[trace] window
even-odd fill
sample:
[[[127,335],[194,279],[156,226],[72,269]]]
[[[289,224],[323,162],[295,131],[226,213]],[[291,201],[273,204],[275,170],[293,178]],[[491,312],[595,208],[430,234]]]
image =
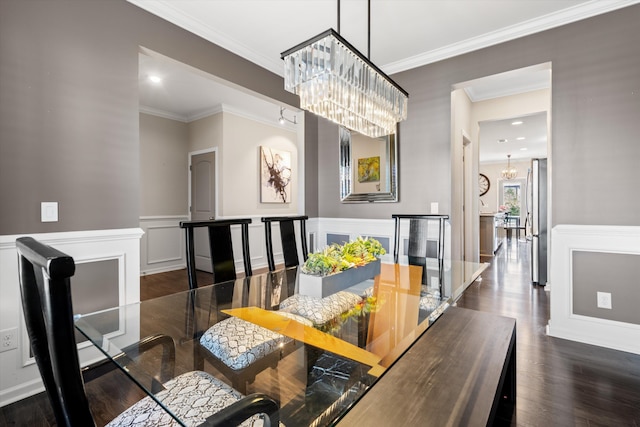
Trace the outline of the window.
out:
[[[503,192],[502,196],[503,200],[502,204],[507,207],[506,212],[513,216],[520,216],[521,208],[521,187],[520,183],[511,183],[503,185]]]
[[[500,180],[498,184],[498,202],[501,211],[504,211],[512,217],[519,217],[523,222],[526,215],[525,194],[526,180],[527,179],[517,178],[512,180]]]

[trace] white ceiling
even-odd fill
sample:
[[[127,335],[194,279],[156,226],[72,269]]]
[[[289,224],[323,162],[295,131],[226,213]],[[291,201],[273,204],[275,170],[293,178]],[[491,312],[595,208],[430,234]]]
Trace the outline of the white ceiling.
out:
[[[529,115],[513,117],[502,120],[486,121],[480,122],[480,162],[507,162],[507,154],[511,155],[511,160],[519,160],[533,158],[546,157],[547,151],[547,112],[542,112]],[[518,121],[523,122],[518,125],[511,124]]]
[[[589,17],[640,2],[634,0],[371,0],[371,60],[386,73],[391,74]],[[138,6],[235,53],[277,74],[282,75],[280,53],[329,28],[337,29],[337,1],[330,0],[127,0]],[[191,121],[225,107],[272,121],[278,118],[280,105],[265,99],[257,99],[245,90],[238,91],[213,77],[153,53],[143,52],[140,56],[140,96],[141,110],[184,121]],[[465,88],[471,99],[477,101],[546,87],[550,84],[548,75],[533,72],[513,77],[509,80],[488,78]],[[367,0],[341,0],[341,35],[362,52],[367,55]],[[150,85],[146,78],[151,73],[164,75],[161,85]],[[286,115],[291,118],[296,112],[292,109]],[[542,134],[539,129],[531,134]]]
[[[279,105],[268,99],[243,88],[233,87],[230,83],[171,59],[142,48],[139,57],[139,87],[140,107],[141,111],[179,121],[188,122],[213,114],[222,110],[235,112],[236,114],[245,115],[257,120],[267,120],[275,124],[279,116]],[[149,80],[149,76],[157,76],[163,80],[159,83],[154,83]],[[285,114],[290,119],[292,114]]]

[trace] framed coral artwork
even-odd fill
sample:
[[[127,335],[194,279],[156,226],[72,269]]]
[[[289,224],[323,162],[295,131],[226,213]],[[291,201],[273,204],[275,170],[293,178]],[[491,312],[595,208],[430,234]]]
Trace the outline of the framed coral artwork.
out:
[[[291,153],[287,151],[261,146],[260,149],[260,203],[290,203],[291,199],[291,182],[292,178],[291,159]]]

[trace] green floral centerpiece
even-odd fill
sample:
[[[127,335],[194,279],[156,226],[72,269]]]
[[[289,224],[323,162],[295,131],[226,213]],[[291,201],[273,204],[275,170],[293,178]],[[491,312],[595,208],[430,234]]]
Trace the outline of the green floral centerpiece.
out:
[[[309,254],[307,260],[302,267],[302,273],[300,276],[299,293],[312,296],[323,297],[371,278],[380,273],[380,264],[379,257],[387,252],[377,239],[359,237],[355,240],[342,245],[334,244],[314,253]]]
[[[302,267],[302,271],[306,274],[317,276],[325,276],[337,273],[351,268],[363,266],[370,262],[375,261],[387,252],[376,239],[359,237],[355,240],[342,245],[334,244],[320,251],[309,254],[307,260]]]

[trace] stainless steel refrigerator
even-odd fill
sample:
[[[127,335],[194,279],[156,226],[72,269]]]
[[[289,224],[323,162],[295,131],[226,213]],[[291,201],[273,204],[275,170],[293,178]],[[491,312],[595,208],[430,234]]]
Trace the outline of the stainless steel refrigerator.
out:
[[[531,181],[529,184],[531,200],[531,231],[532,235],[531,254],[531,279],[533,285],[546,285],[547,281],[548,268],[547,261],[547,235],[548,231],[547,214],[547,159],[532,159],[531,172],[530,177]]]

